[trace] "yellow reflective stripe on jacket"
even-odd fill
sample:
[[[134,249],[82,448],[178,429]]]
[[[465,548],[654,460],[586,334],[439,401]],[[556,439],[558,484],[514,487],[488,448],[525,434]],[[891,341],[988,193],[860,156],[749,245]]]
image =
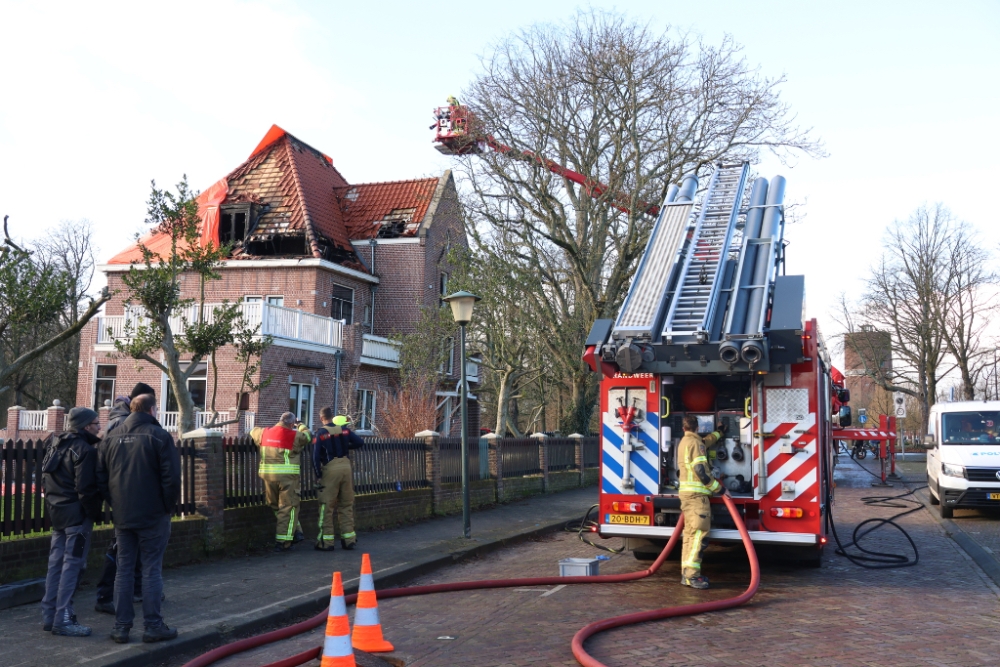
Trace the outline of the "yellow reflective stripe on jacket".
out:
[[[713,480],[711,486],[705,486],[694,471],[695,465],[702,464],[708,469],[708,457],[700,454],[699,449],[701,444],[698,436],[685,434],[680,451],[682,466],[682,477],[679,481],[679,491],[707,495],[713,495],[721,486],[718,480]]]
[[[291,463],[289,450],[262,446],[263,453],[259,469],[259,474],[300,474],[300,463]],[[276,453],[280,452],[283,457],[283,463],[264,463],[269,458],[268,453]]]

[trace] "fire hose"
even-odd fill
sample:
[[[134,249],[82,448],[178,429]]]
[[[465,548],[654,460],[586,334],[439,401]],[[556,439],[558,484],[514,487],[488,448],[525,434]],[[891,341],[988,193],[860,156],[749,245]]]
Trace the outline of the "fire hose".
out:
[[[760,569],[755,550],[739,511],[727,493],[722,498],[739,531],[748,556],[751,572],[750,582],[746,590],[736,597],[634,613],[596,621],[578,631],[572,639],[572,653],[583,667],[605,667],[605,665],[588,654],[583,645],[586,639],[600,632],[617,627],[673,617],[717,611],[742,605],[753,597],[759,585]],[[618,583],[642,579],[655,573],[663,564],[681,536],[684,516],[680,515],[674,530],[663,550],[649,568],[638,572],[609,575],[559,577],[543,577],[473,581],[387,589],[378,591],[378,599],[384,599],[469,590],[547,585],[609,583]],[[313,617],[284,628],[234,642],[208,652],[187,663],[182,667],[206,667],[226,657],[298,635],[323,625],[327,619],[327,609]],[[269,664],[263,667],[297,667],[321,656],[321,646]],[[346,605],[354,604],[357,594],[345,596]]]

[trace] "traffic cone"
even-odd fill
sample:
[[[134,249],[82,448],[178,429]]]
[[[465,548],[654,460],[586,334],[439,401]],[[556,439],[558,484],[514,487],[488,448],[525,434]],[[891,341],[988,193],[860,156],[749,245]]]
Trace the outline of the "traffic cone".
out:
[[[350,644],[350,630],[343,589],[341,573],[336,571],[333,576],[333,581],[322,655],[321,667],[356,667],[353,649]]]
[[[379,618],[377,602],[369,556],[366,552],[362,557],[362,564],[352,638],[352,646],[357,649],[372,653],[394,651],[393,645],[384,639]]]

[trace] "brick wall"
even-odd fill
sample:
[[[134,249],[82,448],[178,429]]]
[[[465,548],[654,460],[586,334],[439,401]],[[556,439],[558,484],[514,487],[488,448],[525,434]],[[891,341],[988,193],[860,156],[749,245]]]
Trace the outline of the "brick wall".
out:
[[[47,535],[0,541],[0,583],[46,576],[50,537]],[[192,562],[204,557],[203,533],[204,519],[197,517],[173,520],[170,540],[164,561],[165,565],[178,565]],[[91,545],[87,563],[87,580],[96,583],[102,569],[104,554],[113,538],[113,527],[99,527],[93,531]]]

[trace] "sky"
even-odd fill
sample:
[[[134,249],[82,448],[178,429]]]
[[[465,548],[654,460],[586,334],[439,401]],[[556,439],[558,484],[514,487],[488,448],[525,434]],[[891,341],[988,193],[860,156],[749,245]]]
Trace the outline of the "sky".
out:
[[[800,204],[804,220],[788,227],[788,273],[806,275],[808,310],[826,332],[836,333],[836,304],[841,294],[860,299],[869,267],[878,259],[885,227],[925,203],[942,202],[981,230],[987,247],[1000,249],[1000,225],[996,204],[1000,148],[1000,1],[984,0],[808,3],[796,2],[573,2],[433,3],[255,2],[212,0],[135,3],[23,2],[0,0],[0,214],[10,214],[12,235],[34,238],[63,220],[92,220],[100,263],[125,247],[142,227],[151,179],[167,187],[186,175],[194,188],[203,190],[241,163],[274,123],[326,153],[351,183],[415,178],[439,174],[450,165],[431,145],[430,111],[475,78],[482,55],[512,32],[539,23],[557,23],[586,7],[622,12],[657,29],[687,30],[716,45],[728,34],[744,46],[744,56],[766,76],[787,78],[780,90],[801,123],[824,142],[828,158],[796,158],[786,165],[769,156],[755,168],[765,177],[780,173],[788,179],[786,197]]]

